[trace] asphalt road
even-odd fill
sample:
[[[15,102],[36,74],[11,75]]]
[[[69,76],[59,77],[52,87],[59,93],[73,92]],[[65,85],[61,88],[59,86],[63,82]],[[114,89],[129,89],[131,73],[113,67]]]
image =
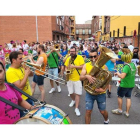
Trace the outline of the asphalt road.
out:
[[[67,114],[69,114],[69,118],[70,118],[73,124],[85,124],[85,91],[83,88],[83,93],[80,99],[80,104],[79,108],[81,113],[81,117],[77,117],[74,111],[74,107],[69,108],[69,103],[71,102],[71,98],[68,95],[67,85],[61,85],[61,89],[62,89],[61,93],[58,93],[57,90],[56,83],[55,85],[56,91],[53,93],[49,94],[49,91],[51,88],[48,78],[45,78],[45,100],[47,103],[55,106],[59,108],[65,112]],[[110,124],[140,124],[140,96],[137,97],[132,94],[132,103],[130,111],[130,115],[129,118],[127,118],[123,115],[116,115],[111,113],[111,110],[117,108],[117,88],[114,83],[114,85],[112,87],[112,93],[111,98],[108,98],[107,96],[106,108],[108,112],[109,116]],[[91,124],[103,124],[104,120],[97,107],[96,101],[94,104],[94,107],[91,118]],[[36,87],[34,97],[40,100],[41,95],[38,87]],[[123,100],[123,111],[125,111],[126,107],[125,108],[126,102],[125,97]],[[32,77],[29,78],[30,84],[32,80]]]

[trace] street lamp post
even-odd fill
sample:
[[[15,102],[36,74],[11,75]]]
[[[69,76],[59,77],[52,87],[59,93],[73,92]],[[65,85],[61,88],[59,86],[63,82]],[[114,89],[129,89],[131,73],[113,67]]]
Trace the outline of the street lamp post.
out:
[[[38,24],[37,15],[36,17],[36,33],[37,43],[38,41]]]

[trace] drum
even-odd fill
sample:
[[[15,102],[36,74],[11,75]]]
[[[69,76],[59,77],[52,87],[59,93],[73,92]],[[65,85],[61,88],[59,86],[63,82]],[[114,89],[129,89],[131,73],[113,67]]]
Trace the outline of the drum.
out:
[[[66,116],[66,115],[63,111],[56,107],[52,105],[47,104],[43,106],[41,105],[37,106],[36,108],[32,110],[27,114],[23,117],[19,119],[16,123],[17,124],[72,124],[72,123],[68,116]]]

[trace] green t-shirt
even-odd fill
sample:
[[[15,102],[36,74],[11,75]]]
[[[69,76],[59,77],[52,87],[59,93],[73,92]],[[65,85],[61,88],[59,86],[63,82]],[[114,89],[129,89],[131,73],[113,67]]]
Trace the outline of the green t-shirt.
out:
[[[129,63],[130,67],[131,65],[132,71],[128,65],[125,65],[123,69],[123,73],[126,73],[126,75],[124,79],[121,79],[120,87],[129,88],[133,88],[135,85],[135,78],[136,68],[134,63]]]
[[[53,52],[50,54],[49,57],[47,58],[48,65],[50,68],[57,68],[58,67],[58,54],[56,52]],[[47,54],[51,51],[47,52]],[[55,57],[55,60],[54,60],[54,57]],[[54,54],[52,55],[52,53]],[[57,64],[56,64],[57,61]],[[53,56],[55,56],[53,57]],[[56,60],[56,62],[55,61]]]

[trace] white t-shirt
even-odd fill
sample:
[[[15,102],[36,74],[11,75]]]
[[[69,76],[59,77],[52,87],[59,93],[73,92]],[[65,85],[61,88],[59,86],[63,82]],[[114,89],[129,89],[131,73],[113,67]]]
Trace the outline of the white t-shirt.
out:
[[[23,44],[23,48],[24,52],[26,50],[27,52],[29,48],[28,44]]]
[[[68,50],[73,46],[72,44],[68,45],[70,44],[67,44]]]
[[[127,47],[129,48],[131,52],[133,52],[134,46],[130,45]]]
[[[11,52],[20,50],[16,47],[17,48],[11,48]]]
[[[19,45],[17,45],[18,50],[21,48],[23,48]]]

